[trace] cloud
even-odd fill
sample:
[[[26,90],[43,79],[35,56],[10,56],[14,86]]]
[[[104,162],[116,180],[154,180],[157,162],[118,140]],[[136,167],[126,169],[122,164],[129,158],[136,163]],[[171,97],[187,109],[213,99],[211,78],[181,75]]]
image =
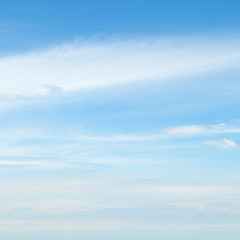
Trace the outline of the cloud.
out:
[[[238,147],[237,143],[231,140],[227,139],[222,139],[224,140],[208,141],[204,142],[205,145],[210,145],[218,148],[229,149],[235,148]]]
[[[221,124],[209,125],[190,125],[174,127],[167,128],[165,131],[166,131],[167,135],[172,136],[182,137],[186,136],[187,137],[201,135],[212,135],[216,134],[233,133],[240,133],[240,128],[237,124],[237,126],[229,126],[224,123],[219,123]]]
[[[21,97],[28,97],[51,94],[76,90],[83,90],[99,88],[148,80],[164,81],[171,78],[177,78],[212,71],[234,68],[239,68],[240,54],[239,40],[221,40],[187,37],[189,38],[148,38],[110,41],[77,43],[56,46],[45,50],[32,52],[4,57],[0,58],[0,71],[1,95],[7,99],[15,99]]]
[[[31,167],[45,167],[58,167],[69,166],[69,164],[65,163],[54,162],[38,161],[20,161],[4,160],[0,160],[0,166],[14,166]]]
[[[30,182],[23,180],[16,182],[12,182],[5,186],[0,186],[0,193],[6,195],[17,194],[20,192],[25,194],[26,196],[33,193],[36,193],[36,197],[46,194],[51,194],[53,196],[60,193],[70,197],[76,194],[80,194],[83,200],[89,197],[91,198],[97,194],[103,194],[106,196],[129,196],[127,203],[130,204],[132,199],[134,200],[139,197],[144,196],[149,199],[150,203],[154,202],[151,196],[170,196],[174,195],[185,198],[187,196],[199,196],[199,195],[207,197],[210,195],[214,196],[219,195],[226,196],[235,195],[239,196],[240,192],[239,184],[233,185],[178,185],[150,184],[144,184],[140,182],[131,181],[123,178],[109,177],[105,179],[93,179],[85,177],[84,178],[46,179],[35,179]],[[104,200],[105,204],[113,199],[110,197]],[[143,199],[139,203],[143,202],[147,199]],[[156,197],[155,201],[160,201]],[[120,197],[119,201],[123,201]],[[114,201],[115,205],[118,201]]]
[[[95,136],[87,136],[83,135],[79,137],[87,140],[100,141],[118,142],[138,141],[145,141],[158,139],[161,136],[157,135],[115,135],[107,137]]]
[[[223,123],[214,125],[189,125],[172,127],[166,128],[158,132],[158,133],[142,135],[133,135],[127,134],[107,136],[96,136],[78,135],[79,140],[80,139],[96,141],[122,142],[141,141],[150,141],[163,139],[170,138],[179,138],[194,137],[203,135],[208,136],[220,134],[235,133],[240,133],[240,126],[228,126]],[[232,141],[225,139],[219,144],[223,144],[226,146],[232,147],[235,145]],[[205,143],[211,143],[211,141]]]
[[[203,201],[185,202],[180,203],[178,202],[170,204],[169,205],[174,207],[188,209],[186,208],[194,209],[198,210],[198,211],[213,212],[223,212],[233,214],[240,214],[240,210],[239,199],[237,198],[233,199],[220,199]]]
[[[166,131],[167,135],[172,136],[193,136],[205,133],[206,132],[206,128],[204,126],[198,125],[191,125],[187,126],[183,126],[167,128]]]
[[[65,199],[59,198],[55,198],[55,199],[27,202],[28,201],[22,202],[13,201],[7,202],[2,202],[1,206],[0,207],[0,212],[4,213],[5,212],[15,212],[17,213],[22,210],[26,212],[35,212],[35,214],[46,214],[63,213],[80,212],[84,211],[85,212],[113,209],[127,209],[143,207],[144,206],[138,205],[116,204],[99,203],[85,202],[80,200],[63,198]]]
[[[14,231],[31,231],[32,229],[37,230],[56,230],[59,232],[71,231],[71,235],[74,232],[86,231],[107,230],[136,230],[140,231],[147,230],[157,230],[180,231],[182,234],[182,231],[189,231],[196,230],[209,233],[209,231],[239,231],[240,224],[236,223],[218,224],[204,224],[184,223],[180,224],[175,222],[169,223],[165,223],[157,221],[156,220],[153,222],[148,219],[142,220],[144,219],[134,218],[130,219],[122,218],[87,218],[82,217],[80,218],[51,219],[41,218],[43,219],[26,219],[22,218],[14,219],[0,219],[0,230],[3,231],[9,230]]]
[[[201,125],[190,125],[176,126],[165,128],[153,133],[147,134],[118,134],[97,136],[95,135],[85,135],[77,132],[84,130],[78,128],[73,130],[71,129],[64,130],[57,132],[46,131],[44,128],[34,128],[30,127],[18,128],[10,128],[0,131],[0,139],[2,142],[2,152],[3,150],[4,144],[12,144],[17,143],[21,144],[22,141],[30,140],[31,141],[35,139],[47,141],[57,141],[61,136],[62,142],[71,140],[75,142],[76,141],[82,140],[110,142],[129,142],[148,141],[152,141],[161,139],[172,138],[181,138],[194,137],[203,135],[208,136],[221,134],[236,133],[240,133],[240,128],[239,124],[230,125],[223,123],[219,124]],[[16,149],[20,146],[14,146]],[[39,145],[34,145],[35,148]],[[9,152],[13,151],[12,148]],[[69,144],[65,145],[69,147]]]
[[[134,190],[131,190],[142,194],[151,194],[156,195],[160,194],[165,195],[208,195],[210,194],[212,195],[221,194],[240,193],[238,187],[239,186],[224,186],[204,185],[184,186],[158,186],[151,185],[147,186],[142,186],[138,187]]]

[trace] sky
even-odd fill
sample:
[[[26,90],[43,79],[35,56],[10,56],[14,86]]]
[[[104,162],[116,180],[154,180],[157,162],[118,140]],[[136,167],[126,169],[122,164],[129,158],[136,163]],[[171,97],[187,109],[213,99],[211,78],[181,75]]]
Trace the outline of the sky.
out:
[[[0,206],[0,238],[6,240],[80,240],[203,240],[237,240],[240,236],[240,110],[240,80],[240,2],[236,0],[118,0],[70,0],[32,1],[0,0]]]

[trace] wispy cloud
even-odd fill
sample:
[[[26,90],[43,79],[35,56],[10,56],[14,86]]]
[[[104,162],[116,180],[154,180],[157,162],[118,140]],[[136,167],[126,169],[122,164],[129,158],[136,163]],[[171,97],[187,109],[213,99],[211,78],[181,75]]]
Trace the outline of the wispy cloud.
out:
[[[200,230],[201,232],[218,231],[239,231],[240,225],[236,223],[218,224],[181,224],[177,223],[167,224],[157,221],[153,222],[149,222],[149,219],[145,220],[137,218],[128,219],[122,218],[117,219],[115,218],[97,218],[93,219],[89,218],[84,218],[76,219],[78,218],[58,219],[21,219],[0,219],[1,226],[0,227],[0,231],[9,230],[13,231],[16,230],[20,230],[29,231],[33,229],[38,230],[56,230],[61,233],[66,231],[71,230],[71,233],[82,231],[113,230],[139,230],[137,231],[146,230],[160,230],[181,231],[186,230],[190,231],[195,230]]]
[[[89,89],[111,86],[118,84],[150,80],[163,81],[167,79],[207,72],[212,71],[233,68],[239,68],[240,54],[239,40],[219,40],[208,38],[207,39],[189,37],[188,38],[138,39],[133,39],[122,41],[85,42],[86,43],[60,45],[46,50],[33,52],[1,58],[0,63],[1,95],[6,98],[14,99],[19,96],[26,96],[28,97],[56,92]]]
[[[229,134],[235,134],[240,133],[240,128],[239,124],[231,124],[219,123],[221,124],[199,125],[188,125],[168,127],[160,130],[156,132],[148,134],[137,134],[123,133],[112,135],[99,136],[93,135],[85,135],[78,132],[85,132],[82,128],[62,130],[58,132],[52,132],[43,128],[30,128],[26,127],[22,128],[12,128],[5,130],[0,131],[0,140],[4,143],[12,144],[17,143],[21,143],[21,141],[32,140],[36,139],[45,141],[50,140],[52,141],[59,140],[60,136],[62,141],[69,140],[75,141],[78,140],[101,141],[118,142],[126,142],[145,141],[149,141],[162,139],[167,138],[183,138],[194,137],[203,135],[208,136],[214,135]]]
[[[206,133],[207,130],[205,126],[197,125],[188,125],[190,126],[185,126],[173,127],[167,128],[165,131],[168,136],[177,136],[181,137],[188,136],[193,136],[202,134]]]
[[[149,141],[162,139],[167,138],[179,138],[194,137],[204,135],[209,136],[207,135],[212,135],[232,133],[240,133],[240,128],[237,124],[237,126],[229,126],[223,123],[219,123],[221,124],[211,125],[188,125],[182,126],[170,127],[163,129],[158,132],[153,134],[140,135],[133,135],[127,134],[107,136],[95,136],[79,135],[79,139],[91,140],[96,141],[104,141],[117,142],[140,141]],[[233,146],[230,141],[226,139],[222,141],[224,142],[230,146],[231,145]]]
[[[240,214],[239,198],[231,199],[221,199],[217,198],[216,200],[199,201],[189,202],[184,202],[180,203],[178,202],[170,204],[168,205],[173,206],[174,206],[178,208],[182,208],[187,209],[185,208],[195,209],[200,211],[211,212],[223,212],[233,214]]]
[[[221,139],[223,140],[208,141],[204,142],[204,144],[213,146],[219,148],[230,149],[238,147],[237,143],[231,140],[227,139]]]
[[[13,166],[30,167],[38,167],[43,168],[48,167],[46,168],[53,167],[58,167],[69,166],[69,164],[65,163],[55,162],[37,161],[24,161],[18,160],[20,161],[6,160],[0,160],[0,166]]]
[[[135,191],[144,194],[152,194],[156,195],[160,194],[164,194],[169,195],[167,194],[179,195],[183,195],[187,194],[188,195],[209,194],[213,195],[217,194],[236,193],[240,193],[239,189],[238,191],[238,186],[221,186],[201,185],[196,185],[192,186],[145,186],[137,188],[136,189]]]

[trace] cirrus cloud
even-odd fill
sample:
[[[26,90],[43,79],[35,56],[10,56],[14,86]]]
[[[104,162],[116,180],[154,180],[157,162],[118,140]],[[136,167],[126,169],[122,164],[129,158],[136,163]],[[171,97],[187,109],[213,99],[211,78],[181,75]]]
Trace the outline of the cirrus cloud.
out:
[[[65,92],[76,90],[83,90],[106,87],[135,82],[150,80],[164,81],[167,79],[176,78],[212,71],[233,68],[239,68],[240,54],[239,40],[224,40],[220,41],[207,38],[204,41],[197,38],[189,37],[187,38],[161,38],[136,39],[112,41],[77,43],[61,45],[41,51],[35,51],[24,54],[19,54],[0,58],[0,66],[1,94],[2,98],[10,99],[14,100],[16,97],[23,96],[27,97],[43,95],[62,91]]]

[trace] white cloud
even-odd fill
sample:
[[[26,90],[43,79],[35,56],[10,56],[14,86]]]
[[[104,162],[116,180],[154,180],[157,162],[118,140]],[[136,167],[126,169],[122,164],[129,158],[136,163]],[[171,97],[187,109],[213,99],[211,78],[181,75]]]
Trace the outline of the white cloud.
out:
[[[151,194],[156,195],[161,194],[172,195],[207,195],[211,194],[211,195],[231,193],[240,193],[238,186],[224,186],[204,185],[183,186],[161,186],[154,185],[150,186],[143,186],[139,187],[132,191],[134,191],[143,194]]]
[[[4,160],[0,160],[0,166],[14,166],[31,167],[45,168],[58,167],[69,166],[69,164],[65,163],[55,162],[37,161],[22,161]]]
[[[236,142],[233,141],[228,139],[224,139],[222,140],[208,141],[204,142],[204,144],[213,146],[219,148],[230,149],[238,147],[238,144],[237,146]]]
[[[225,40],[221,41],[214,39],[209,39],[201,40],[189,37],[190,38],[160,39],[134,39],[126,41],[108,41],[102,42],[62,45],[47,50],[31,52],[26,54],[3,57],[0,60],[0,71],[1,95],[5,98],[9,98],[14,99],[18,96],[33,96],[63,91],[80,90],[111,86],[118,84],[140,81],[153,80],[162,81],[166,79],[197,74],[205,72],[232,68],[233,67],[239,68],[240,54],[240,45],[238,40]]]
[[[20,192],[26,195],[34,193],[41,195],[44,194],[51,194],[53,196],[59,193],[64,194],[69,194],[68,196],[79,194],[84,198],[94,196],[91,194],[104,194],[109,197],[104,200],[105,203],[111,200],[111,195],[118,196],[129,196],[127,202],[130,203],[133,198],[135,202],[136,197],[144,196],[149,198],[150,202],[154,202],[151,196],[170,196],[174,195],[185,198],[187,196],[199,196],[199,195],[207,197],[210,195],[214,196],[217,195],[228,196],[233,195],[239,196],[240,192],[239,185],[174,185],[150,184],[134,183],[128,179],[126,181],[125,176],[120,178],[113,177],[109,177],[106,179],[93,179],[89,178],[69,179],[49,179],[45,180],[41,179],[36,179],[29,182],[25,180],[22,180],[18,182],[11,182],[4,186],[0,186],[0,193],[6,195],[17,194]]]
[[[22,140],[30,139],[53,139],[54,137],[54,136],[50,134],[50,133],[39,128],[25,127],[19,128],[13,127],[11,128],[5,129],[1,131],[0,132],[0,141],[3,143],[15,143]]]
[[[189,125],[172,127],[166,128],[154,134],[138,135],[132,135],[128,134],[105,136],[96,136],[78,135],[77,139],[81,139],[97,141],[122,142],[135,141],[148,141],[174,137],[179,138],[190,137],[194,137],[202,135],[211,135],[231,133],[240,133],[240,126],[228,126],[223,123],[219,124],[213,125]],[[223,145],[230,147],[236,146],[233,141],[225,139],[220,142],[215,142]],[[214,142],[205,142],[210,144],[214,145]]]
[[[175,206],[173,207],[188,209],[186,208],[194,209],[198,210],[198,211],[213,212],[223,212],[231,214],[240,214],[240,208],[239,201],[238,199],[232,200],[225,200],[225,201],[217,199],[218,200],[211,200],[188,202],[183,202],[179,203],[179,202],[174,203],[170,203],[169,206]]]
[[[166,131],[167,135],[172,136],[192,136],[202,134],[206,132],[206,128],[204,126],[198,125],[191,125],[187,126],[183,126],[167,128]]]
[[[82,211],[97,211],[107,209],[129,209],[131,208],[144,207],[139,205],[116,204],[101,203],[85,202],[81,200],[71,199],[56,198],[56,199],[45,200],[41,201],[37,201],[27,202],[29,201],[21,202],[14,201],[6,202],[2,202],[1,206],[0,207],[0,212],[4,213],[5,212],[17,212],[22,209],[40,214],[47,214],[62,213]]]
[[[240,133],[240,128],[237,124],[237,126],[229,126],[224,123],[219,123],[221,124],[209,125],[192,125],[173,127],[168,128],[164,131],[166,131],[167,135],[172,136],[176,136],[178,137],[204,135],[202,134],[209,135],[219,134],[230,133]]]
[[[96,136],[83,136],[85,135],[79,137],[87,140],[100,141],[118,142],[138,141],[145,141],[159,139],[160,136],[158,135],[115,135],[106,137]]]
[[[0,230],[22,231],[41,230],[58,230],[58,232],[67,231],[79,231],[108,230],[136,230],[140,231],[145,230],[156,230],[183,231],[201,230],[201,232],[216,231],[239,231],[240,224],[226,223],[228,224],[194,224],[184,223],[180,224],[175,222],[163,224],[163,223],[156,220],[153,222],[148,219],[130,218],[87,218],[82,217],[80,218],[51,219],[41,218],[43,219],[26,219],[22,218],[14,219],[0,219]]]

